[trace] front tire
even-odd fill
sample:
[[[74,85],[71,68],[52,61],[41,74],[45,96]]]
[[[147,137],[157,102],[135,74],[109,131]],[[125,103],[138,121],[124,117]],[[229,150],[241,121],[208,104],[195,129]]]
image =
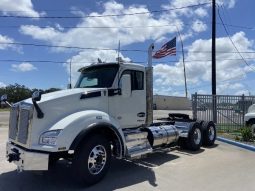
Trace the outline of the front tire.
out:
[[[73,161],[73,171],[75,180],[86,185],[92,185],[100,181],[106,174],[109,168],[111,159],[111,149],[109,141],[102,135],[93,135],[95,136],[90,136],[87,140],[81,143],[75,153]]]

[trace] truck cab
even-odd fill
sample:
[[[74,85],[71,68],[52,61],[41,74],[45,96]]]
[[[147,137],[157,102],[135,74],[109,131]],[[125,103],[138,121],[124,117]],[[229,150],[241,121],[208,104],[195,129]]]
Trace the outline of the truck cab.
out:
[[[8,161],[16,164],[19,171],[28,170],[48,170],[50,165],[61,158],[72,161],[73,170],[78,180],[87,184],[94,184],[103,178],[109,168],[111,157],[122,158],[136,158],[149,153],[158,148],[174,145],[188,146],[191,150],[198,150],[202,144],[204,134],[206,131],[207,140],[206,144],[210,145],[214,144],[216,133],[215,127],[213,123],[205,123],[204,125],[192,120],[181,121],[163,120],[152,121],[152,67],[145,67],[141,65],[126,63],[99,63],[84,67],[79,70],[80,75],[74,88],[41,95],[41,92],[35,92],[31,98],[11,105],[9,129],[9,138],[7,143],[6,156]]]

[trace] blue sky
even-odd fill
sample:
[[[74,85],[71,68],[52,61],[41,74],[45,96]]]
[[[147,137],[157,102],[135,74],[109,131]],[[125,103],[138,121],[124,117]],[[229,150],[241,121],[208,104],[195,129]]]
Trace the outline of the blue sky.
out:
[[[89,63],[95,62],[99,56],[103,61],[114,61],[117,56],[116,51],[96,50],[84,50],[44,47],[26,46],[6,43],[46,44],[56,46],[71,46],[93,48],[108,48],[113,49],[117,48],[120,39],[121,49],[132,50],[137,49],[146,51],[149,45],[154,42],[156,49],[177,35],[177,55],[153,60],[154,70],[154,93],[160,94],[181,96],[185,95],[184,86],[182,60],[181,48],[176,26],[178,26],[184,44],[187,75],[188,91],[189,95],[196,92],[211,94],[211,64],[210,60],[211,36],[211,8],[210,4],[198,6],[192,8],[174,9],[194,5],[208,3],[208,0],[172,0],[150,1],[139,0],[123,1],[112,1],[54,0],[35,1],[27,0],[1,0],[0,5],[0,16],[15,16],[9,18],[1,17],[0,32],[0,86],[17,83],[33,88],[41,88],[45,89],[50,87],[65,88],[68,82],[69,70],[68,64],[72,59],[72,78],[74,83],[78,75],[77,69]],[[247,0],[218,0],[218,9],[229,33],[230,37],[240,54],[236,50],[226,33],[218,16],[217,19],[217,57],[217,94],[254,94],[255,90],[253,85],[255,66],[254,30],[229,26],[234,25],[255,28],[253,21],[255,2]],[[135,62],[146,62],[147,58],[146,52],[121,51],[121,56],[126,60],[131,60]],[[86,16],[139,13],[155,10],[170,10],[145,14],[125,15],[114,17],[86,17]],[[30,17],[48,17],[53,16],[70,17],[75,16],[80,18],[16,18],[21,16]],[[8,62],[3,60],[14,60],[17,62]],[[37,61],[56,61],[43,63]],[[245,61],[240,58],[245,57]]]

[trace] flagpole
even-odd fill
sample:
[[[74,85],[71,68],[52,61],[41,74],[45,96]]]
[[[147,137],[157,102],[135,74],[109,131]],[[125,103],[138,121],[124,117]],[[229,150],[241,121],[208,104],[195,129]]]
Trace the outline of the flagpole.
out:
[[[119,58],[120,54],[120,39],[118,45],[118,51],[117,60],[118,66],[120,63],[120,56]],[[119,84],[120,78],[120,74],[119,69],[117,74],[118,76],[118,90],[120,88]]]
[[[69,76],[70,74],[69,78],[70,76],[70,81],[69,88],[72,89],[72,73],[71,75],[72,71],[72,57],[70,60],[69,68],[70,66],[70,71]]]
[[[120,57],[119,59],[120,49],[120,41],[119,39],[118,48],[118,55],[117,60],[118,58],[118,65],[120,62]]]
[[[185,61],[184,54],[183,43],[180,32],[179,31],[178,27],[176,24],[177,31],[180,39],[182,50],[182,55],[183,65],[184,75],[185,87],[185,91],[186,99],[188,95],[187,88],[186,73]]]

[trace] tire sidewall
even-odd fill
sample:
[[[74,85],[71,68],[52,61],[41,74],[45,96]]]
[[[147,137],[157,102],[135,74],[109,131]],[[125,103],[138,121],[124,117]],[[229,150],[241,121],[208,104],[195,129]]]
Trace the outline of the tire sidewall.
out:
[[[102,135],[96,135],[89,137],[87,140],[82,142],[75,153],[73,161],[73,167],[74,179],[79,182],[87,185],[91,185],[96,183],[98,182],[104,177],[108,170],[110,165],[111,157],[111,149],[109,141]],[[88,163],[89,155],[94,147],[100,145],[104,147],[106,152],[106,162],[102,170],[97,174],[91,174],[88,168]]]
[[[214,143],[216,139],[217,134],[215,124],[211,121],[204,123],[204,127],[205,129],[203,135],[204,139],[203,141],[203,145],[208,146],[212,146]],[[214,137],[212,140],[208,137],[210,136],[209,129],[211,127],[213,127],[214,131]]]
[[[196,122],[192,122],[194,123],[191,123],[191,127],[192,126],[190,131],[189,133],[187,145],[189,149],[195,151],[199,150],[202,144],[203,137],[202,134],[202,129],[200,124]],[[194,134],[196,129],[199,129],[201,134],[201,139],[199,143],[197,145],[195,142],[194,138]]]

